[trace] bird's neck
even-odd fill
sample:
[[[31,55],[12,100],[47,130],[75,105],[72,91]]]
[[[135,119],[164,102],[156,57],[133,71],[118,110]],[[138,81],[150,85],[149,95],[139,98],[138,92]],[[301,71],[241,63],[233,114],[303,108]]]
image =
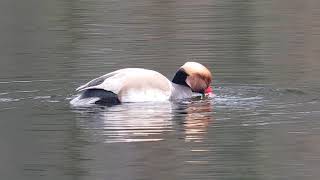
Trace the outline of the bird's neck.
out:
[[[171,99],[181,99],[190,98],[192,97],[192,93],[191,89],[187,86],[174,83],[172,83],[172,88]]]

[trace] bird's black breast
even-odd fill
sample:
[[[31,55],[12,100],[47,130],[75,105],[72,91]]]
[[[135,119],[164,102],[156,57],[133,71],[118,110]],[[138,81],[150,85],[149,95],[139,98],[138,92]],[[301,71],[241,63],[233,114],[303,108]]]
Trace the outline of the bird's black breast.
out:
[[[173,83],[181,85],[188,86],[186,82],[186,77],[187,79],[188,75],[184,70],[185,69],[179,69],[176,73],[172,81]]]

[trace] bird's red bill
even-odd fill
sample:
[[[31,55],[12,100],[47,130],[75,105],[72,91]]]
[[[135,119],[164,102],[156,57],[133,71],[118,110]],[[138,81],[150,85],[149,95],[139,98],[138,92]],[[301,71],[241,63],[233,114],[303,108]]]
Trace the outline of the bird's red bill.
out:
[[[205,94],[212,94],[213,92],[212,88],[210,86],[205,90]]]

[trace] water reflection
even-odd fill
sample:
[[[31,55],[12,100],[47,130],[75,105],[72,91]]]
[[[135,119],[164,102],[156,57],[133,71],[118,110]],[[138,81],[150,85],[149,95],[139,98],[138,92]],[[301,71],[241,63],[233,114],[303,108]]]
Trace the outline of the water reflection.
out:
[[[212,102],[210,101],[196,102],[197,101],[189,103],[183,110],[178,113],[184,112],[185,114],[183,126],[185,131],[185,141],[193,141],[197,142],[201,141],[204,137],[206,133],[207,129],[209,125],[213,120],[212,111]]]
[[[212,104],[211,100],[206,100],[204,101],[173,102],[151,103],[129,103],[111,107],[97,107],[74,109],[77,113],[79,126],[85,131],[89,132],[95,141],[102,141],[105,143],[132,142],[144,142],[165,140],[168,133],[175,130],[184,132],[184,139],[187,141],[200,141],[204,136],[209,125],[213,121],[212,112]]]

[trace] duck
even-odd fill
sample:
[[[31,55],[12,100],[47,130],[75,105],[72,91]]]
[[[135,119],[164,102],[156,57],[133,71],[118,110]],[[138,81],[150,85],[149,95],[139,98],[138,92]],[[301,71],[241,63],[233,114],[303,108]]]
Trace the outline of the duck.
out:
[[[159,72],[152,70],[141,68],[126,68],[117,70],[98,77],[77,88],[76,91],[80,93],[76,98],[72,99],[70,103],[74,105],[80,101],[89,100],[90,104],[109,105],[114,105],[123,103],[159,101],[171,101],[184,99],[193,97],[193,93],[208,95],[213,93],[211,86],[212,76],[210,70],[200,63],[194,62],[187,62],[179,68],[171,81]]]

